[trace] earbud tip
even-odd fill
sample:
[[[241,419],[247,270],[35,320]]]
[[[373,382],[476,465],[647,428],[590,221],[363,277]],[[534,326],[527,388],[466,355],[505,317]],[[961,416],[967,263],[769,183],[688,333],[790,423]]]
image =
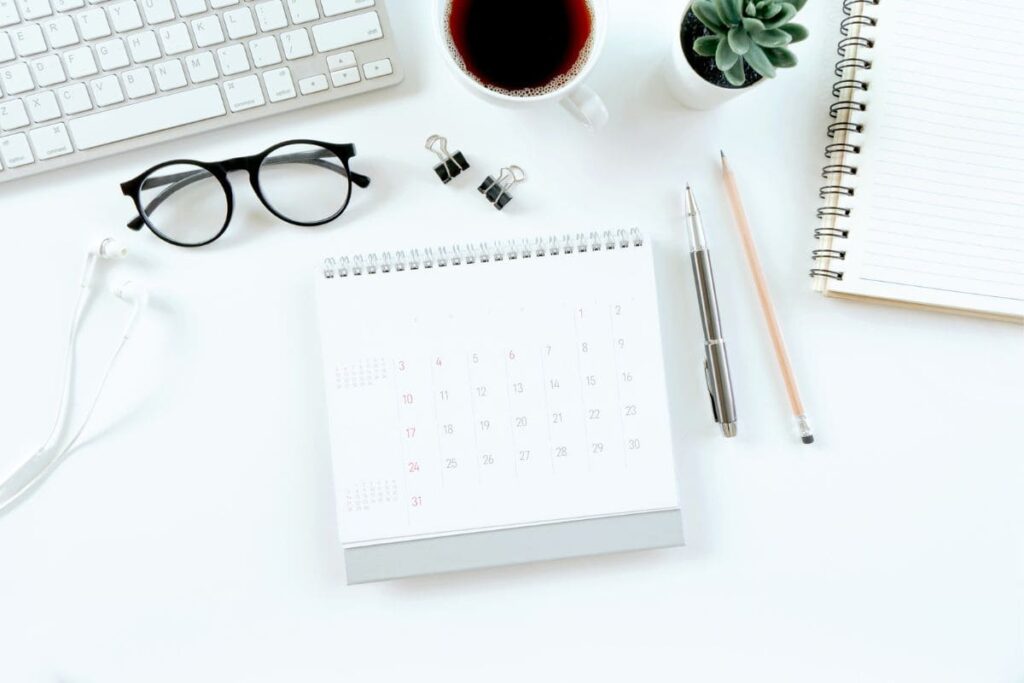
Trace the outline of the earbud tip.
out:
[[[99,252],[102,257],[110,259],[120,259],[125,257],[128,252],[127,248],[122,244],[113,238],[107,238],[102,241]]]

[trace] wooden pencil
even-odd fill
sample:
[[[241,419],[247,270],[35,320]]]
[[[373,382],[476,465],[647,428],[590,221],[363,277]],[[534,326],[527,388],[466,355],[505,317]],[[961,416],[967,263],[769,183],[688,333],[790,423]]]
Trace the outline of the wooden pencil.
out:
[[[769,290],[767,280],[760,262],[748,219],[742,203],[735,177],[723,152],[721,152],[723,179],[748,265],[752,275],[760,304],[778,364],[783,378],[791,409],[795,419],[798,432],[803,443],[810,444],[815,441],[800,394],[796,378],[782,333],[778,318]]]

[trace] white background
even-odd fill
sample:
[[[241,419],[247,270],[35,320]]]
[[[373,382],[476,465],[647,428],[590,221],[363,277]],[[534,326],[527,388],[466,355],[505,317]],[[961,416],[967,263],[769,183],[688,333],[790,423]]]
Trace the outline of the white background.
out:
[[[585,132],[555,106],[513,113],[476,100],[443,70],[426,1],[390,0],[390,8],[408,78],[396,89],[0,186],[3,257],[0,282],[0,470],[9,470],[32,452],[50,428],[66,329],[82,259],[92,237],[111,233],[128,242],[133,256],[99,279],[146,278],[154,302],[122,359],[84,444],[36,498],[0,520],[0,680],[16,682],[471,680],[909,681],[1024,682],[1024,398],[1024,334],[1009,324],[822,299],[809,290],[808,269],[840,2],[812,1],[802,17],[812,30],[797,69],[714,112],[688,112],[672,102],[656,74],[682,1],[613,2],[608,43],[590,81],[606,98],[613,121],[599,134]],[[660,259],[668,370],[688,547],[678,549],[544,564],[346,588],[335,528],[311,271],[324,254],[635,225],[669,242]],[[132,211],[117,183],[172,155],[215,159],[252,152],[291,136],[356,142],[360,153],[352,166],[374,178],[337,225],[307,231],[267,219],[241,179],[235,186],[242,205],[230,232],[215,246],[188,252],[123,228]],[[740,437],[727,443],[712,425],[700,368],[702,352],[688,262],[680,247],[679,194],[688,178],[699,193],[713,246],[740,413]],[[790,431],[783,394],[717,175],[718,147],[726,148],[738,172],[819,440],[813,447],[800,446]],[[128,309],[101,295],[86,321],[80,394],[88,389]],[[481,177],[509,163],[520,163],[532,176],[504,215],[492,210],[474,190]],[[474,164],[468,178],[445,188],[434,177],[423,139],[443,132]]]

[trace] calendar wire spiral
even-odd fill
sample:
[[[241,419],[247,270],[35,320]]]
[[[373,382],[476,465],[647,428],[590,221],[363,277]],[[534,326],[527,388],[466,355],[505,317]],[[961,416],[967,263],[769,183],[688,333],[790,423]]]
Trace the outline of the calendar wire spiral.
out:
[[[499,261],[551,257],[576,253],[628,249],[642,246],[645,239],[638,228],[561,235],[547,238],[518,238],[502,241],[487,241],[476,244],[469,243],[436,248],[390,251],[380,253],[326,258],[323,265],[324,278],[339,279],[385,273],[460,266]]]
[[[840,32],[842,36],[837,45],[838,60],[834,68],[837,79],[833,85],[832,94],[835,99],[828,114],[835,121],[827,127],[827,134],[831,142],[825,146],[825,156],[830,162],[822,168],[822,176],[827,183],[819,188],[819,197],[827,203],[816,211],[820,224],[813,233],[820,246],[812,251],[813,267],[809,272],[819,288],[828,280],[842,281],[844,277],[842,262],[846,260],[845,241],[850,237],[852,209],[848,200],[855,196],[856,190],[854,179],[858,172],[856,158],[861,152],[860,138],[864,131],[864,115],[868,108],[867,96],[871,82],[867,73],[872,69],[873,29],[878,23],[873,11],[882,0],[844,0]]]

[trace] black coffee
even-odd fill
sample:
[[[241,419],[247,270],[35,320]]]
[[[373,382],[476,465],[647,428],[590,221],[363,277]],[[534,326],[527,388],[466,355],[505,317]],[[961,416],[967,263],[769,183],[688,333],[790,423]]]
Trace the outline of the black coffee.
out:
[[[488,88],[514,95],[536,95],[557,89],[573,78],[589,56],[593,26],[593,14],[588,0],[450,0],[447,20],[452,51],[467,71]]]

